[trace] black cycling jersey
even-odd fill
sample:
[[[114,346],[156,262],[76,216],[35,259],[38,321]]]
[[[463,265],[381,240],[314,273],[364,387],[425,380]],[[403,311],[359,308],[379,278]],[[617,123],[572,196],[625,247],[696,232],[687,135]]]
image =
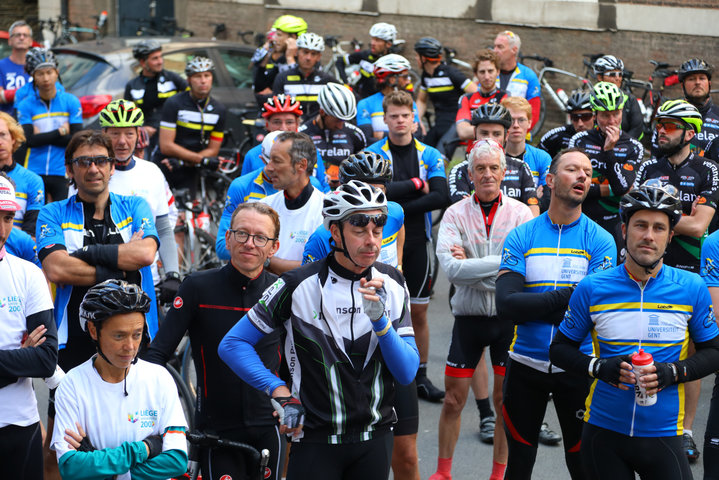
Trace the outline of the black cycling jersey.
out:
[[[256,304],[264,291],[276,280],[277,276],[264,270],[256,278],[250,279],[243,275],[230,263],[221,268],[195,273],[185,279],[181,285],[173,304],[144,358],[149,361],[164,365],[170,358],[185,332],[189,332],[193,359],[197,375],[197,428],[218,431],[260,426],[273,427],[277,424],[268,396],[243,382],[218,356],[217,348],[224,336],[249,309]],[[278,331],[266,336],[255,347],[265,366],[273,372],[278,372],[280,361],[279,343],[280,336]]]
[[[319,63],[309,75],[304,76],[300,70],[297,64],[278,74],[275,79],[272,87],[274,94],[284,94],[293,96],[301,104],[303,112],[303,118],[306,119],[316,116],[319,112],[319,106],[317,102],[317,97],[323,85],[330,83],[340,83],[335,77],[322,70]]]
[[[178,93],[186,90],[187,86],[187,81],[175,72],[164,70],[152,77],[148,77],[141,74],[128,82],[125,88],[124,99],[132,101],[138,105],[143,112],[144,116],[144,124],[155,128],[159,127],[162,109],[166,100]]]
[[[577,133],[572,124],[569,124],[557,127],[547,132],[541,139],[537,146],[547,152],[553,158],[562,150],[568,148],[569,143],[571,138]]]
[[[444,63],[440,63],[431,75],[424,71],[422,72],[420,89],[426,91],[434,107],[436,117],[446,116],[450,116],[453,123],[458,109],[459,100],[470,81],[464,74],[457,69]]]
[[[344,122],[344,127],[339,130],[330,130],[322,128],[318,124],[318,117],[315,118],[301,125],[298,131],[307,134],[312,140],[323,159],[327,168],[327,164],[337,166],[349,156],[363,150],[367,144],[365,135],[358,127],[348,122]]]
[[[374,70],[374,62],[382,56],[372,54],[371,50],[362,50],[362,51],[350,53],[339,58],[336,63],[342,81],[347,83],[348,79],[345,72],[345,68],[350,65],[360,65],[360,78],[355,87],[356,92],[360,98],[365,98],[378,92],[373,72]]]
[[[647,180],[657,178],[676,187],[679,191],[684,215],[690,215],[694,201],[699,197],[698,204],[716,209],[719,198],[719,166],[712,161],[691,153],[679,166],[672,165],[666,157],[652,159],[645,162],[638,168],[635,183],[635,188]],[[664,261],[667,265],[699,273],[700,255],[702,238],[675,234],[667,250]]]
[[[538,205],[536,190],[532,174],[530,169],[526,162],[507,155],[505,157],[507,166],[504,178],[500,186],[503,194],[520,201],[528,205]],[[449,191],[451,202],[454,203],[470,195],[474,192],[474,187],[468,175],[468,159],[454,166],[449,174]]]
[[[282,67],[288,68],[285,54],[283,54],[275,60],[273,60],[270,52],[254,66],[253,79],[253,87],[255,92],[258,93],[266,88],[272,89],[273,84],[276,77]]]
[[[582,206],[582,211],[593,220],[613,235],[619,222],[618,208],[621,197],[628,192],[634,182],[637,168],[643,157],[643,147],[637,140],[622,132],[612,151],[604,151],[605,135],[596,127],[590,130],[578,133],[570,139],[569,147],[575,147],[582,148],[590,159],[593,167],[593,176],[588,195]],[[600,196],[600,188],[602,184],[610,186],[611,196]]]
[[[630,92],[624,91],[628,98],[624,106],[621,127],[623,132],[627,133],[632,138],[638,139],[642,136],[644,128],[644,123],[642,113],[637,98],[632,94]]]
[[[715,138],[719,136],[719,106],[714,104],[710,97],[702,107],[698,107],[703,119],[702,130],[694,137],[690,143],[693,151],[701,155],[708,147],[710,142]],[[651,144],[651,153],[653,157],[660,157],[661,155],[656,139],[657,132],[654,130],[652,135]]]

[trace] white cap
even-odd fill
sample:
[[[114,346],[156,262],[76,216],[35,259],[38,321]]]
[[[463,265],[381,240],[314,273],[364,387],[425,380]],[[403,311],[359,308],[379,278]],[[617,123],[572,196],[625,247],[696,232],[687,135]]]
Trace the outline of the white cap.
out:
[[[274,131],[267,134],[264,138],[261,145],[261,150],[260,157],[266,165],[269,162],[271,149],[274,144],[276,139],[284,131]]]
[[[17,211],[21,210],[21,206],[17,203],[15,189],[12,184],[7,178],[0,176],[0,211]]]

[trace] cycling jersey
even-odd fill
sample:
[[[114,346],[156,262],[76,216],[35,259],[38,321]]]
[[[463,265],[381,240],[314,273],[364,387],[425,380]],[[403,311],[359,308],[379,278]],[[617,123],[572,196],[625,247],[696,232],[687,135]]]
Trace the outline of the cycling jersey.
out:
[[[314,118],[299,127],[298,132],[304,133],[310,137],[316,147],[318,154],[322,156],[323,160],[329,164],[328,169],[334,171],[334,175],[330,174],[333,179],[337,180],[338,168],[339,164],[351,155],[361,151],[366,147],[367,142],[364,133],[356,126],[348,122],[344,122],[343,128],[339,130],[332,130],[321,128],[317,123],[319,118]],[[332,169],[331,166],[336,166]]]
[[[689,338],[696,342],[704,342],[719,335],[708,290],[698,275],[663,265],[655,277],[650,277],[644,285],[632,277],[624,265],[589,276],[580,282],[572,295],[565,318],[558,329],[573,341],[581,341],[590,333],[599,358],[631,354],[642,348],[653,356],[654,362],[675,362],[687,358]],[[594,380],[586,405],[584,419],[587,423],[630,436],[659,437],[682,435],[684,412],[684,384],[676,384],[666,387],[657,393],[657,402],[651,407],[636,407],[634,389],[621,390],[602,381]]]
[[[124,382],[107,383],[94,367],[95,355],[77,367],[69,371],[60,384],[55,395],[56,412],[51,448],[55,450],[62,478],[83,478],[89,472],[104,472],[109,477],[125,480],[132,478],[163,478],[179,476],[185,473],[187,468],[187,451],[185,433],[187,425],[173,379],[164,367],[140,360],[129,368]],[[95,450],[91,452],[79,452],[70,446],[64,438],[66,429],[77,431],[76,421],[81,426]],[[141,441],[151,435],[162,435],[162,453],[148,462],[146,445]]]
[[[174,142],[178,145],[192,151],[197,152],[203,149],[208,145],[210,140],[223,141],[226,113],[225,107],[211,96],[199,101],[193,98],[188,90],[167,99],[163,107],[160,124],[160,129],[174,130],[176,134]]]
[[[359,101],[357,105],[357,114],[356,121],[358,126],[370,125],[373,132],[388,132],[387,124],[384,121],[384,112],[382,103],[384,96],[380,91]],[[416,102],[413,102],[414,123],[419,124],[420,120],[417,111]]]
[[[363,51],[354,52],[344,55],[337,60],[337,64],[340,75],[343,82],[347,83],[348,81],[345,71],[346,67],[352,65],[359,65],[360,78],[354,88],[360,98],[366,98],[378,92],[374,75],[374,62],[383,55],[375,55],[369,50],[361,50]]]
[[[319,105],[317,102],[317,96],[324,85],[328,83],[340,83],[336,78],[321,69],[321,65],[318,62],[313,71],[305,77],[296,64],[284,71],[281,71],[276,77],[272,88],[275,95],[280,94],[290,95],[301,103],[304,119],[308,119],[313,117],[319,113]]]
[[[39,211],[45,203],[45,188],[41,177],[35,173],[16,163],[11,166],[0,169],[8,174],[15,184],[16,194],[16,201],[20,205],[21,209],[15,212],[14,225],[32,235],[35,233],[34,225]]]
[[[710,97],[703,106],[698,108],[703,118],[703,122],[701,132],[697,133],[690,142],[692,150],[699,155],[703,154],[713,139],[719,136],[719,107],[713,103]],[[655,129],[652,134],[651,145],[651,156],[658,157],[662,155],[657,143],[657,133]]]
[[[636,170],[643,157],[643,147],[637,140],[622,132],[612,151],[604,151],[605,135],[596,127],[590,130],[578,133],[570,139],[569,148],[575,147],[582,148],[591,161],[593,169],[592,182],[587,197],[582,206],[583,213],[613,234],[619,221],[619,202],[621,198],[631,187],[634,182]],[[602,184],[610,186],[610,196],[600,196],[600,188]]]
[[[305,244],[317,227],[323,223],[322,209],[324,198],[324,194],[309,183],[296,199],[291,201],[286,198],[284,190],[259,200],[274,209],[280,217],[282,224],[278,237],[280,246],[275,254],[278,258],[296,261],[301,261]]]
[[[509,96],[515,96],[522,97],[529,100],[540,96],[540,87],[538,79],[535,73],[527,66],[518,63],[516,67],[510,72],[501,72],[497,79],[496,87],[500,89],[506,91]]]
[[[249,386],[235,375],[217,354],[217,348],[224,336],[243,314],[255,305],[264,292],[278,277],[264,270],[254,279],[246,278],[230,263],[221,268],[194,273],[184,280],[160,329],[143,359],[163,365],[168,361],[185,333],[189,333],[192,354],[197,375],[198,401],[196,427],[201,430],[220,431],[260,426],[273,427],[277,422],[272,415],[273,409],[266,395]],[[265,338],[255,347],[264,365],[273,372],[277,372],[280,364],[279,337],[278,332]]]
[[[462,121],[471,122],[472,112],[480,106],[489,103],[500,103],[503,98],[508,94],[504,91],[496,88],[493,91],[487,94],[480,91],[473,93],[467,93],[460,97],[459,102],[459,107],[457,112],[455,121],[458,123]]]
[[[294,441],[314,443],[339,444],[364,442],[389,432],[395,416],[393,410],[395,378],[389,370],[398,365],[408,366],[401,372],[400,383],[410,383],[416,373],[409,367],[418,361],[409,311],[409,298],[402,276],[396,269],[382,263],[376,263],[360,275],[344,269],[331,255],[324,259],[287,272],[265,292],[262,298],[228,334],[219,349],[220,356],[238,373],[255,387],[269,394],[285,383],[261,366],[258,358],[250,359],[239,349],[279,329],[286,333],[284,351],[291,378],[291,394],[301,401],[305,409],[304,429]],[[369,318],[363,311],[361,294],[357,291],[360,278],[383,278],[386,292],[385,317],[393,323],[387,334],[379,337],[374,333]],[[316,368],[317,362],[325,368]]]
[[[101,244],[118,244],[127,243],[135,232],[143,230],[143,238],[151,237],[159,244],[158,236],[154,222],[154,217],[146,201],[139,197],[121,196],[110,192],[106,209],[104,214],[105,238],[98,239],[90,226],[95,209],[94,204],[85,203],[76,195],[65,200],[53,202],[44,206],[38,217],[36,236],[40,261],[56,250],[65,250],[70,254],[88,245]],[[70,285],[56,285],[55,308],[54,315],[58,330],[58,337],[60,348],[64,348],[68,341],[72,337],[84,344],[89,344],[89,337],[80,327],[77,315],[79,305],[88,288]],[[150,310],[146,317],[149,329],[150,336],[154,337],[158,327],[156,302],[151,270],[148,265],[135,272],[126,272],[128,279],[139,285],[151,297]]]
[[[665,157],[651,159],[641,164],[638,169],[634,186],[636,188],[649,179],[659,178],[662,182],[673,185],[678,189],[684,215],[691,215],[693,205],[696,199],[698,205],[703,205],[716,209],[719,198],[719,168],[713,161],[701,158],[691,152],[688,157],[677,166],[670,163],[669,159]],[[695,237],[675,233],[667,249],[664,260],[665,264],[678,268],[698,273],[699,269],[701,244],[705,236]]]
[[[621,129],[631,137],[639,140],[642,136],[644,131],[644,122],[642,112],[639,105],[638,100],[631,92],[624,90],[622,91],[627,97],[623,110]]]
[[[65,176],[65,147],[69,138],[64,141],[57,130],[65,124],[82,126],[82,110],[78,98],[67,92],[58,90],[54,98],[47,103],[41,99],[38,92],[33,87],[27,97],[17,104],[18,122],[24,129],[28,127],[39,137],[44,134],[57,133],[53,138],[46,138],[42,140],[42,145],[32,146],[31,140],[27,139],[29,147],[24,166],[37,174],[46,175]]]
[[[507,156],[505,156],[506,164],[505,176],[500,185],[502,193],[508,197],[516,199],[527,205],[538,205],[538,201],[532,173],[528,165],[522,160]],[[474,186],[469,178],[468,171],[469,160],[464,160],[453,167],[449,175],[449,194],[453,204],[474,193]]]
[[[611,236],[583,213],[576,221],[566,225],[554,224],[546,211],[538,217],[514,229],[505,240],[499,271],[506,270],[520,274],[525,278],[525,292],[538,293],[572,286],[588,275],[615,265],[616,246]],[[515,333],[510,349],[510,356],[513,360],[543,372],[554,373],[563,371],[549,362],[549,346],[555,334],[556,326],[549,323],[537,321],[527,321],[516,326]],[[585,353],[589,344],[585,342]]]
[[[247,152],[243,160],[241,175],[243,176],[256,170],[264,168],[265,164],[260,156],[261,152],[261,145],[256,145]],[[312,181],[313,185],[324,192],[328,192],[330,188],[327,182],[326,178],[324,162],[319,150],[317,150],[317,161],[310,180]]]
[[[28,74],[25,71],[24,65],[20,65],[13,62],[9,56],[0,61],[0,87],[7,91],[17,90],[26,84],[32,82],[32,77]],[[13,112],[14,102],[11,102],[0,104],[0,110],[11,115]]]
[[[388,137],[368,146],[367,151],[376,153],[392,161],[393,181],[387,186],[388,197],[401,205],[405,212],[405,224],[408,235],[416,234],[415,229],[424,226],[424,234],[426,239],[431,238],[431,211],[445,206],[446,198],[441,198],[439,203],[435,202],[425,208],[423,198],[434,193],[439,193],[444,196],[441,192],[431,192],[418,198],[414,190],[409,195],[394,195],[393,188],[401,182],[411,182],[410,178],[418,178],[427,182],[434,178],[445,178],[444,163],[444,158],[435,148],[425,145],[414,138],[411,144],[412,156],[405,158],[393,160]],[[417,205],[412,202],[421,202],[419,211],[414,209]]]
[[[449,301],[453,315],[478,315],[490,317],[497,315],[495,303],[495,289],[494,284],[500,263],[505,238],[516,227],[534,218],[528,207],[522,203],[500,193],[499,198],[488,215],[484,212],[475,195],[451,205],[445,212],[439,228],[436,251],[439,262],[449,281],[456,286],[456,291]],[[465,250],[466,259],[455,259],[450,251],[453,245],[460,245]],[[488,222],[490,226],[489,233],[487,229]]]
[[[404,213],[401,206],[397,203],[392,201],[387,201],[388,215],[387,222],[384,227],[380,255],[377,261],[396,267],[398,266],[398,258],[397,239],[398,233],[404,224]],[[334,244],[329,230],[324,227],[324,225],[320,225],[310,237],[305,245],[302,257],[302,261],[303,265],[309,263],[315,262],[326,257],[331,251]]]
[[[253,73],[253,88],[256,94],[267,88],[272,89],[274,81],[278,73],[292,67],[288,65],[286,57],[284,53],[274,61],[271,56],[266,57],[272,53],[260,47],[254,53],[252,59],[254,72]],[[265,57],[268,58],[265,64],[260,64]]]
[[[132,101],[139,106],[144,115],[144,125],[158,128],[160,124],[161,114],[163,106],[167,99],[187,89],[187,81],[175,72],[163,70],[152,77],[148,77],[142,74],[142,73],[128,82],[125,88],[124,95],[124,99]]]
[[[553,158],[562,150],[568,148],[570,140],[577,132],[571,123],[566,125],[560,126],[553,129],[543,135],[538,145],[539,148],[545,151]]]
[[[525,146],[525,151],[515,157],[507,154],[508,157],[516,158],[526,163],[529,167],[531,171],[535,187],[543,186],[547,183],[545,179],[550,166],[552,158],[545,151],[527,144]]]
[[[16,228],[12,228],[5,244],[5,247],[8,253],[17,257],[33,263],[42,268],[41,264],[37,256],[36,246],[35,242],[31,236],[25,232]]]
[[[459,100],[465,89],[472,81],[457,69],[442,62],[437,66],[432,74],[429,74],[425,71],[422,72],[420,83],[420,89],[426,92],[434,107],[436,117],[451,115],[453,122],[457,112]]]

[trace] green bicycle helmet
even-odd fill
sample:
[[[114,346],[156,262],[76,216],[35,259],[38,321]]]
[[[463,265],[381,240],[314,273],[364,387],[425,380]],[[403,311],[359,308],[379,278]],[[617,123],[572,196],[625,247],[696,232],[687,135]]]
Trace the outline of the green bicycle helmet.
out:
[[[306,32],[308,28],[307,22],[302,18],[291,15],[282,15],[276,19],[272,26],[272,29],[279,30],[286,33],[291,33],[299,35]]]
[[[101,127],[105,128],[118,127],[141,127],[144,123],[144,115],[142,111],[136,104],[129,100],[119,99],[111,102],[100,112],[99,117]]]
[[[613,83],[605,82],[598,82],[592,89],[590,100],[593,111],[614,111],[623,109],[628,97],[615,85]]]
[[[679,120],[693,128],[696,133],[700,133],[703,123],[703,118],[701,114],[695,106],[684,100],[669,100],[661,105],[657,112],[656,119],[658,120],[664,118]]]

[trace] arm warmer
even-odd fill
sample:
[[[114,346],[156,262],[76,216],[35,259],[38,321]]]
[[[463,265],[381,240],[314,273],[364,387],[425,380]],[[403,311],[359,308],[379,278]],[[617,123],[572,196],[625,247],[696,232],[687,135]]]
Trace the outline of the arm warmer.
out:
[[[170,224],[168,215],[163,215],[156,218],[156,227],[160,241],[159,253],[164,269],[166,273],[175,272],[179,272],[179,262],[177,252],[177,247],[174,235],[174,229]]]
[[[498,277],[496,284],[496,303],[498,315],[502,318],[510,319],[516,324],[521,324],[530,321],[539,321],[559,325],[563,319],[573,288],[565,288],[544,292],[524,292],[524,277],[519,273],[509,271]]]
[[[134,442],[124,442],[118,447],[86,452],[70,451],[65,453],[58,461],[58,466],[62,478],[71,478],[77,480],[103,480],[110,477],[128,472],[131,468],[144,462],[147,458],[147,451],[145,445],[141,440]]]
[[[34,237],[36,232],[36,223],[39,212],[39,210],[31,210],[25,212],[21,228],[23,231]]]
[[[688,382],[702,378],[717,370],[719,366],[719,335],[705,342],[695,343],[696,353],[687,359],[682,361],[673,362],[677,368],[679,383]]]
[[[417,213],[422,213],[444,208],[450,204],[447,182],[445,177],[434,177],[428,180],[430,192],[406,203],[401,204],[406,216]]]
[[[421,187],[418,189],[416,183],[411,179],[406,180],[393,181],[386,185],[387,191],[387,196],[389,199],[400,198],[404,197],[408,195],[419,191]]]
[[[419,353],[413,336],[400,336],[394,328],[390,328],[385,334],[377,337],[384,360],[388,368],[397,381],[402,385],[408,385],[415,378],[419,364]],[[383,330],[389,320],[383,315],[381,319],[372,323],[373,328],[376,332]]]
[[[44,325],[47,329],[45,336],[45,341],[42,345],[35,347],[0,350],[0,377],[8,377],[5,385],[16,382],[19,377],[43,378],[52,376],[55,371],[57,360],[57,352],[58,346],[56,326],[53,316],[53,309],[48,309],[26,317],[27,331],[31,332],[40,325]],[[38,288],[46,288],[46,285],[38,285]]]
[[[253,387],[270,395],[278,387],[286,384],[265,367],[254,346],[266,335],[254,326],[246,315],[233,326],[220,343],[218,353],[221,359],[244,381]]]
[[[549,356],[551,363],[567,371],[575,373],[583,376],[588,376],[588,369],[592,357],[581,352],[580,347],[581,343],[575,341],[564,335],[561,331],[557,330],[550,346]]]
[[[157,456],[133,467],[130,471],[133,480],[153,480],[163,478],[173,478],[180,477],[186,473],[188,464],[188,458],[186,452],[178,449],[174,449],[164,451]]]

